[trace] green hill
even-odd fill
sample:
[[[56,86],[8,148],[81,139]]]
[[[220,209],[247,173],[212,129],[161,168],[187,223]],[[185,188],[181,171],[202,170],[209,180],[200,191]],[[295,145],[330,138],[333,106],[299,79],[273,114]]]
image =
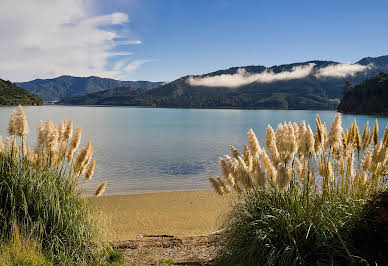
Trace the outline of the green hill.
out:
[[[388,115],[388,73],[381,73],[376,76],[372,78],[366,80],[358,85],[352,86],[348,88],[341,102],[338,107],[338,111],[344,113],[369,114],[381,114]]]
[[[14,83],[0,79],[0,105],[41,105],[43,104],[43,100],[34,94],[29,92],[24,89],[19,87]]]

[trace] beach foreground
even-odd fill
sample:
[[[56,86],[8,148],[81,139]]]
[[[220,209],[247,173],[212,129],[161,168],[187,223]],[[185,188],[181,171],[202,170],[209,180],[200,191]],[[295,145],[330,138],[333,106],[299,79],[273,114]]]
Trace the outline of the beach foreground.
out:
[[[107,225],[111,231],[111,241],[118,241],[134,239],[152,235],[169,235],[177,237],[182,237],[207,235],[216,231],[221,227],[222,220],[230,206],[232,201],[230,197],[222,197],[212,191],[181,191],[179,192],[164,192],[140,194],[128,195],[119,195],[105,196],[96,199],[97,204],[106,217]]]

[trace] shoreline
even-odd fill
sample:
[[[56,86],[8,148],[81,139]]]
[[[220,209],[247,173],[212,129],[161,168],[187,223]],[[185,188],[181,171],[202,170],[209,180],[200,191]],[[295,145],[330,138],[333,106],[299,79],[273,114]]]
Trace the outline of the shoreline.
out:
[[[110,231],[110,241],[121,241],[135,239],[145,235],[171,235],[177,237],[182,237],[208,235],[220,229],[223,220],[232,203],[232,197],[228,196],[221,196],[210,190],[196,190],[190,191],[154,192],[150,193],[115,195],[107,195],[95,199],[95,202],[104,217],[106,221],[106,225]]]

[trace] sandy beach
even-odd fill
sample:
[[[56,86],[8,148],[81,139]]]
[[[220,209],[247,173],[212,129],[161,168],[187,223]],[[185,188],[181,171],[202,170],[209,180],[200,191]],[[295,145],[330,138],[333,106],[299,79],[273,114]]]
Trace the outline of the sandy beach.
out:
[[[182,191],[178,192],[164,192],[140,194],[128,195],[118,195],[106,196],[96,199],[98,206],[106,217],[107,225],[111,230],[112,241],[135,239],[143,235],[172,235],[178,237],[197,236],[209,234],[218,230],[221,223],[232,201],[230,197],[221,196],[212,191]]]

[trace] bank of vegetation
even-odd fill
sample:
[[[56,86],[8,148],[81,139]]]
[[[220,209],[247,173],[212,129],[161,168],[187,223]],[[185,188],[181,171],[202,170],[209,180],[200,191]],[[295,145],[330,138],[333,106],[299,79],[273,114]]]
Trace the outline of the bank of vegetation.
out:
[[[37,142],[34,147],[27,145],[26,136],[29,131],[27,119],[20,105],[18,111],[14,111],[9,122],[8,129],[9,136],[3,141],[0,136],[0,246],[1,253],[0,260],[1,265],[48,265],[52,264],[73,265],[99,265],[111,262],[120,257],[113,251],[108,242],[107,233],[102,220],[91,199],[86,196],[84,188],[87,181],[91,179],[94,172],[95,162],[92,158],[93,152],[93,147],[90,142],[79,150],[82,128],[78,127],[73,132],[73,124],[72,120],[56,125],[50,120],[46,123],[41,121],[38,130]],[[96,196],[101,196],[106,186],[106,181],[97,188]]]
[[[388,261],[386,250],[388,243],[384,231],[388,223],[388,200],[387,196],[388,174],[388,127],[385,128],[383,139],[378,138],[379,129],[377,119],[372,129],[366,123],[361,135],[356,120],[347,131],[342,128],[340,115],[337,115],[330,128],[317,117],[315,131],[303,122],[299,125],[290,122],[279,125],[276,131],[268,125],[265,141],[265,147],[261,147],[253,131],[249,130],[248,143],[241,153],[231,146],[232,155],[219,159],[223,176],[208,179],[219,194],[238,193],[238,199],[225,220],[221,237],[223,247],[218,255],[218,262],[222,265],[326,265],[371,264],[386,265]]]

